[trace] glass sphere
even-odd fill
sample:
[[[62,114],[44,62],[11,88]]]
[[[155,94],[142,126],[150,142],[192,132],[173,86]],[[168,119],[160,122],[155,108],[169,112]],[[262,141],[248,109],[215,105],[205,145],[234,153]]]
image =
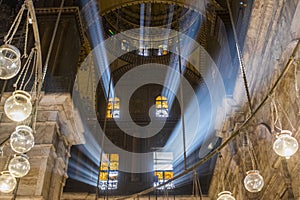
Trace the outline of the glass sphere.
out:
[[[251,170],[247,172],[247,176],[244,179],[244,185],[247,191],[252,192],[260,192],[264,185],[264,181],[262,176],[260,175],[258,170]]]
[[[10,145],[13,150],[17,153],[21,153],[20,154],[28,152],[34,145],[34,137],[32,133],[32,129],[28,126],[24,125],[21,125],[16,127],[16,131],[11,134],[10,139]]]
[[[8,193],[12,192],[15,188],[17,183],[16,178],[9,173],[9,171],[3,171],[2,173],[1,171],[0,180],[0,191],[4,193]]]
[[[12,158],[8,166],[8,167],[10,174],[14,176],[15,177],[19,178],[23,177],[29,172],[30,168],[30,164],[28,160],[25,155],[20,155],[16,156],[16,154],[13,159]]]
[[[21,66],[20,51],[15,47],[13,45],[5,44],[0,47],[0,79],[8,79],[12,78],[17,75],[17,74],[19,71]]]
[[[291,131],[287,130],[282,130],[280,134],[277,137],[277,138],[273,144],[273,149],[277,155],[278,154],[279,156],[286,157],[286,159],[288,159],[294,154],[295,154],[298,149],[298,144],[297,140],[293,137],[290,135],[292,134]]]
[[[235,198],[233,197],[231,192],[228,191],[224,191],[220,193],[219,192],[217,200],[235,200]]]
[[[8,118],[14,121],[18,122],[22,121],[26,119],[30,116],[32,109],[31,98],[30,94],[24,91],[20,90],[16,90],[5,102],[4,106],[4,110]]]

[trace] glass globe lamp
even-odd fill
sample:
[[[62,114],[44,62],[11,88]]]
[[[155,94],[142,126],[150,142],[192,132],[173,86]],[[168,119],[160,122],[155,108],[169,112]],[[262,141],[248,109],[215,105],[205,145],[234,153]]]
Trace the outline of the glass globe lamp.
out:
[[[9,171],[3,171],[2,173],[1,171],[0,180],[0,191],[4,193],[8,193],[12,192],[15,188],[17,183],[16,178],[9,173]]]
[[[298,143],[296,139],[295,138],[290,135],[292,135],[291,131],[287,130],[281,130],[281,133],[275,137],[277,137],[277,138],[273,144],[273,149],[277,155],[278,154],[279,156],[286,157],[286,159],[288,159],[294,154],[295,154],[298,149]]]
[[[15,155],[13,159],[12,158],[8,166],[8,167],[10,174],[17,178],[19,178],[23,177],[29,172],[30,168],[30,164],[27,158],[27,156],[23,155]]]
[[[34,145],[34,137],[32,133],[32,129],[28,126],[24,125],[21,125],[16,127],[16,131],[11,134],[10,139],[10,145],[14,152],[22,154],[28,152]]]
[[[0,79],[10,79],[17,75],[18,71],[19,72],[21,65],[20,52],[15,46],[7,44],[0,46]]]
[[[235,200],[235,198],[233,197],[231,192],[229,191],[222,191],[224,192],[220,192],[218,195],[218,196],[217,200]]]
[[[247,172],[247,176],[244,179],[244,185],[247,191],[254,193],[257,192],[261,191],[264,185],[264,181],[262,176],[260,175],[258,170],[251,170]]]
[[[8,118],[14,121],[19,122],[20,122],[26,119],[30,116],[32,109],[31,98],[30,94],[24,91],[20,90],[16,90],[5,102],[4,106],[4,110]]]

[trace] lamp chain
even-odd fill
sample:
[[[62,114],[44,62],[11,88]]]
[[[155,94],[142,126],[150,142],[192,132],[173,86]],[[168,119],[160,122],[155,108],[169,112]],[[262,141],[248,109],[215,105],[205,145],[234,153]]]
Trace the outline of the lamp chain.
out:
[[[30,21],[29,23],[30,17],[30,13],[28,9],[27,14],[26,24],[25,33],[25,37],[24,48],[23,57],[26,58],[28,57],[27,52],[28,35],[29,29],[29,25]]]
[[[279,102],[278,103],[279,108],[283,111],[282,112],[286,118],[290,125],[293,131],[295,131],[296,130],[293,125],[285,110],[283,108]]]
[[[298,113],[300,113],[300,103],[299,99],[300,99],[299,91],[300,91],[298,83],[298,77],[297,79],[298,73],[298,66],[300,63],[300,59],[298,56],[297,60],[294,61],[294,67],[295,65],[294,73],[295,89],[296,97],[298,100],[296,101],[298,106]]]
[[[250,94],[248,85],[247,78],[245,70],[245,66],[244,62],[238,41],[238,38],[235,25],[234,24],[233,16],[232,15],[232,11],[230,5],[229,0],[227,0],[227,6],[229,13],[231,25],[233,32],[236,49],[239,62],[241,70],[244,83],[244,85],[247,97],[249,109],[250,109],[251,115],[253,112],[253,108],[252,106]]]
[[[18,13],[14,21],[7,34],[4,38],[5,45],[6,44],[10,44],[13,38],[13,37],[18,29],[20,23],[22,18],[23,13],[26,8],[25,3],[24,3]]]
[[[278,111],[275,100],[275,93],[274,93],[271,103],[273,105],[275,113],[275,119],[274,124],[275,128],[281,130],[282,128],[281,120],[279,118]],[[277,125],[278,122],[279,128]]]
[[[55,26],[53,31],[52,36],[49,47],[47,55],[42,76],[42,83],[43,83],[47,72],[48,66],[48,65],[50,58],[54,42],[58,27],[60,21],[61,15],[63,8],[64,4],[64,0],[62,0],[60,6],[59,12],[56,20]]]
[[[295,84],[294,82],[295,86],[296,96],[298,100],[300,98],[299,91],[298,81],[297,77],[298,73],[298,65],[300,62],[300,61],[298,58],[295,62],[294,60],[294,67],[295,65],[294,72],[294,76]]]
[[[11,156],[12,156],[11,152],[10,152],[7,158],[6,162],[4,166],[3,171],[6,171],[8,167],[10,160]]]
[[[27,60],[26,61],[16,81],[13,86],[14,86],[16,90],[18,88],[18,84],[22,76],[23,76],[22,81],[20,88],[22,87],[23,83],[29,68],[31,61],[35,51],[35,48],[32,48]],[[33,68],[35,68],[34,65]]]
[[[28,79],[24,85],[23,88],[23,90],[26,90],[26,87],[30,81],[32,77],[35,70],[35,67],[32,67],[32,69]],[[36,53],[38,52],[34,51],[33,62],[32,66],[36,66]],[[34,87],[33,85],[32,87]]]
[[[192,193],[194,197],[196,197],[197,200],[198,196],[200,200],[202,200],[202,192],[199,177],[198,179],[198,175],[196,171],[197,170],[194,170],[193,179],[193,191]]]

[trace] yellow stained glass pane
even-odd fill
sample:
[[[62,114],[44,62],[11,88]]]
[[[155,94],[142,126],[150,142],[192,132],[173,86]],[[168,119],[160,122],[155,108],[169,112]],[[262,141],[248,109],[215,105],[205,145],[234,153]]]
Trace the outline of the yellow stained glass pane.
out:
[[[160,101],[162,98],[163,97],[159,96],[156,98],[156,101]]]
[[[161,95],[161,100],[167,101],[166,100],[168,99],[166,97],[162,96]]]
[[[173,178],[174,176],[174,172],[164,172],[165,178],[165,180],[168,180]]]
[[[158,180],[163,180],[163,172],[154,172],[154,175],[158,177]]]
[[[162,108],[168,108],[168,104],[167,101],[163,101],[162,104]]]
[[[157,101],[156,104],[156,108],[161,108],[162,106],[161,102],[159,101]]]
[[[117,97],[115,97],[114,100],[115,102],[119,102],[121,100]]]
[[[117,154],[111,154],[110,157],[110,161],[119,161],[119,155]]]
[[[113,103],[111,102],[109,102],[107,106],[107,109],[110,110],[113,108]]]
[[[118,165],[120,164],[117,162],[110,162],[110,170],[118,170]]]
[[[107,117],[108,118],[112,118],[112,114],[111,110],[107,110],[106,118]]]
[[[120,103],[119,102],[115,102],[114,105],[114,109],[120,109]]]
[[[104,170],[108,170],[108,162],[102,162],[101,164],[101,168],[99,169]]]
[[[109,162],[109,154],[105,154],[107,153],[103,154],[102,157],[101,162]]]
[[[108,179],[108,173],[106,172],[100,172],[100,180],[103,181],[107,181]]]

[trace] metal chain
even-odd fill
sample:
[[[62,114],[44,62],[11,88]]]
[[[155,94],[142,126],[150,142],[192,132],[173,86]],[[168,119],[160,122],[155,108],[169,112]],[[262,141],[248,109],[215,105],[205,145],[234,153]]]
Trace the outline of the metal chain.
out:
[[[193,179],[193,188],[192,195],[197,198],[196,199],[199,197],[200,200],[202,200],[202,193],[200,181],[198,177],[198,175],[196,171],[197,170],[194,170]]]
[[[31,54],[30,58],[27,59],[28,62],[26,62],[27,66],[25,65],[24,64],[24,68],[26,68],[25,73],[23,75],[22,81],[20,85],[20,89],[22,89],[23,85],[24,85],[25,79],[29,70],[31,63],[33,56],[34,58],[35,52],[36,52],[34,48],[33,47],[33,51],[31,51]],[[33,68],[37,67],[33,65]],[[30,81],[30,78],[27,80]]]
[[[34,70],[35,72],[36,64],[36,57],[37,53],[38,52],[34,51],[33,59],[33,63],[32,66],[33,66],[29,77],[26,83],[24,84],[23,89],[24,90],[26,90],[26,87],[30,81],[33,75]]]
[[[284,108],[283,110],[283,108],[279,102],[278,101],[278,105],[280,109],[281,109],[283,113],[290,125],[292,129],[292,131],[295,131],[296,130],[292,123],[285,110]]]
[[[12,153],[10,152],[7,158],[7,160],[4,166],[4,170],[3,168],[4,172],[8,167],[10,160],[10,159],[12,155]]]
[[[252,106],[250,94],[247,79],[245,69],[245,65],[243,60],[242,53],[239,46],[237,32],[236,33],[236,28],[234,24],[233,16],[232,15],[232,11],[230,5],[229,0],[227,0],[227,5],[229,13],[231,24],[231,25],[233,32],[235,43],[237,54],[241,70],[244,83],[244,85],[247,97],[249,109],[250,109],[251,115],[253,112],[253,108]]]
[[[272,98],[271,105],[272,103],[275,111],[275,118],[274,125],[276,128],[281,130],[282,129],[282,125],[280,119],[279,118],[278,111],[275,100],[275,92],[274,95]],[[277,126],[277,121],[279,125],[279,127],[277,127]]]
[[[23,57],[26,58],[28,57],[27,52],[28,35],[29,29],[29,25],[30,21],[29,23],[30,17],[30,13],[28,9],[26,23],[25,37],[24,48]]]
[[[49,47],[47,54],[45,63],[43,72],[42,77],[42,85],[43,83],[47,72],[48,66],[48,65],[50,58],[54,42],[58,27],[61,16],[62,11],[64,3],[64,0],[62,0],[60,6],[59,12],[56,20],[55,26],[53,31],[52,36]]]
[[[16,90],[18,87],[18,83],[20,80],[22,76],[23,75],[23,78],[22,82],[24,82],[24,79],[29,67],[31,61],[35,48],[32,48],[31,52],[30,52],[29,56],[26,61],[16,81],[13,86],[14,86]],[[26,72],[24,73],[24,72],[26,69]],[[25,74],[25,75],[24,76],[23,73]]]
[[[297,71],[299,60],[298,60],[294,62],[294,67],[295,65],[294,72],[294,76],[295,84],[294,82],[295,86],[296,96],[299,100],[299,89],[297,75],[298,74]]]
[[[22,18],[23,13],[26,8],[25,4],[25,2],[22,6],[15,19],[7,34],[4,38],[5,45],[6,44],[10,44],[18,28]],[[8,38],[9,36],[9,40]]]

